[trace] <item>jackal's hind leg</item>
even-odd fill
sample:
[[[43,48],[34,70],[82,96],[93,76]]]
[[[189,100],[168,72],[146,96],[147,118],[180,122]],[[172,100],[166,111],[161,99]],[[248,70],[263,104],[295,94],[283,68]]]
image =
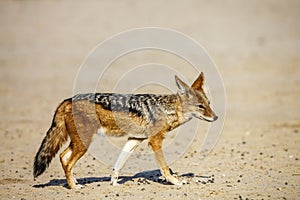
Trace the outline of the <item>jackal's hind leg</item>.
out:
[[[164,155],[162,150],[162,146],[163,136],[159,134],[158,134],[149,138],[149,145],[154,153],[154,154],[156,161],[160,168],[162,174],[166,179],[169,182],[175,185],[177,185],[179,186],[183,184],[184,183],[180,181],[172,175],[171,176],[170,170],[165,160]]]
[[[118,185],[117,180],[118,182],[118,177],[121,169],[123,168],[129,157],[143,140],[144,139],[130,138],[129,138],[127,142],[125,144],[120,154],[119,155],[117,160],[113,168],[113,172],[111,176],[111,184],[114,185]]]
[[[66,178],[69,186],[72,189],[78,189],[82,188],[82,186],[77,184],[77,181],[75,177],[73,176],[72,169],[76,162],[83,156],[86,151],[86,148],[83,148],[75,147],[70,144],[70,146],[61,153],[60,158],[62,164],[63,170],[64,168]]]
[[[72,147],[71,145],[65,149],[60,155],[60,159],[63,169],[65,173],[67,179],[67,167],[68,161],[72,153]],[[76,184],[77,184],[77,180],[72,176],[71,177],[72,181]]]
[[[70,179],[75,183],[73,185],[77,184],[77,182],[76,178],[73,177],[72,174],[68,173],[67,167],[68,163],[69,160],[72,153],[72,147],[71,145],[67,147],[60,155],[60,161],[63,169],[65,173],[66,178],[67,180]],[[68,177],[68,176],[72,176],[69,179]]]

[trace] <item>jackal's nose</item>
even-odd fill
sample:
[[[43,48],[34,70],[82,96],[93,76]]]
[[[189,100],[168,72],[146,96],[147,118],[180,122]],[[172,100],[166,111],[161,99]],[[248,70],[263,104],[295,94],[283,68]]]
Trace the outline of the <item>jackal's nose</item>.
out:
[[[213,121],[216,121],[218,118],[219,117],[215,115],[213,118]]]

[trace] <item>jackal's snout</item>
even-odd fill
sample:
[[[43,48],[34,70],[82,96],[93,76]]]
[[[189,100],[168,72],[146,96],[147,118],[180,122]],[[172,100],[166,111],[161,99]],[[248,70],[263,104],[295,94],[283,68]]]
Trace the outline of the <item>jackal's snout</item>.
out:
[[[205,120],[209,122],[213,122],[217,120],[219,117],[216,115],[215,115],[211,118],[204,118]]]
[[[200,117],[197,117],[208,122],[213,122],[217,120],[218,118],[218,117],[213,110],[209,107],[204,114],[202,113],[203,114],[199,113],[198,116]]]

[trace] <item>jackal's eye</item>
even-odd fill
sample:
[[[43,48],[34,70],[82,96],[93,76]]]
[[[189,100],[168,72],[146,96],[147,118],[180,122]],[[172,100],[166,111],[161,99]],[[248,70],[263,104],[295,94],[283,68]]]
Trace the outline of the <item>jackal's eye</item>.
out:
[[[202,110],[206,109],[205,108],[202,104],[199,104],[198,107],[199,108]]]

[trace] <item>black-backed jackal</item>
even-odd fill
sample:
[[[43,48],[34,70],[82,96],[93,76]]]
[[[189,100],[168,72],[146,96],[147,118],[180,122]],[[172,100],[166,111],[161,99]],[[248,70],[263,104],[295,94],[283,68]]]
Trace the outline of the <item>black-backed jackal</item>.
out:
[[[99,128],[106,134],[110,136],[127,136],[128,140],[124,146],[114,166],[111,181],[112,185],[117,185],[118,178],[120,171],[125,164],[130,155],[143,140],[148,140],[148,144],[154,153],[155,158],[161,170],[161,172],[168,182],[177,185],[183,184],[178,179],[171,175],[169,168],[164,158],[162,147],[162,142],[167,132],[174,129],[194,117],[211,122],[215,121],[218,118],[210,107],[210,103],[203,89],[204,79],[202,72],[190,87],[176,76],[175,79],[179,90],[177,94],[164,95],[146,94],[118,94],[110,93],[80,94],[65,100],[59,105],[55,113],[51,126],[41,144],[34,161],[34,170],[33,174],[35,178],[43,173],[50,163],[52,159],[64,143],[70,138],[70,144],[60,155],[60,159],[68,184],[70,188],[80,188],[72,174],[72,169],[75,163],[86,153],[87,149],[91,143],[94,135]]]

